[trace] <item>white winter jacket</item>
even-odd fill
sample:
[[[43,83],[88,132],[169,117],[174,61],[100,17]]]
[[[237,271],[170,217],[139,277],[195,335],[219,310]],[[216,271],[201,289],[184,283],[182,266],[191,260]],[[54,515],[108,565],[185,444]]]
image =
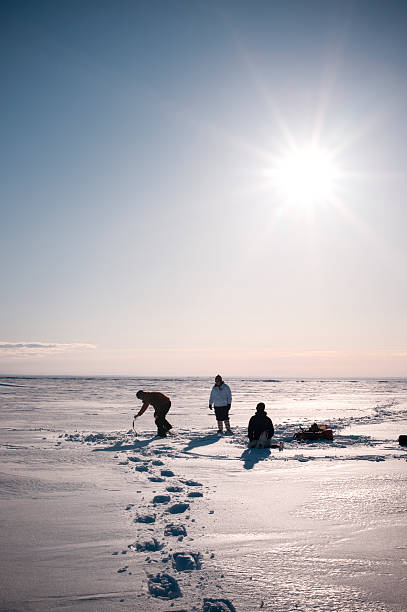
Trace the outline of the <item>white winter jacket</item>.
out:
[[[216,406],[225,406],[232,403],[232,396],[230,388],[226,383],[222,383],[222,385],[213,387],[210,395],[209,404]]]

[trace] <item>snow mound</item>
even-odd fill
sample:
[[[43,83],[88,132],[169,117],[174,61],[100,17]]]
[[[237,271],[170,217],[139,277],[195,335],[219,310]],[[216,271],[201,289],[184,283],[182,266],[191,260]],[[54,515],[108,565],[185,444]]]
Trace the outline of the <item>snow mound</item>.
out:
[[[101,433],[97,433],[99,434],[90,434],[84,437],[84,441],[87,442],[93,442],[98,440],[107,439],[105,434]]]

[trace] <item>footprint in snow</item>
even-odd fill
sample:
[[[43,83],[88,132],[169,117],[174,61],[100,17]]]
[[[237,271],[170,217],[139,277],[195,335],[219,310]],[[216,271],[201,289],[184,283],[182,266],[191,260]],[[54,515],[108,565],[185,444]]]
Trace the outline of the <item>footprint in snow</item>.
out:
[[[190,487],[196,487],[194,486],[201,487],[202,485],[202,483],[192,480],[187,480],[182,482],[186,485]]]
[[[198,491],[192,491],[187,494],[187,497],[192,498],[203,497],[203,493],[202,493]]]
[[[204,603],[203,607],[202,612],[236,612],[236,609],[230,601],[226,599],[220,599],[204,598]]]
[[[182,492],[183,490],[183,488],[179,486],[169,486],[165,489],[169,492]]]
[[[172,450],[170,447],[161,447],[152,451],[155,455],[161,455],[165,454],[167,457],[170,456],[170,452],[168,452]]]
[[[137,516],[134,520],[135,523],[154,523],[156,519],[155,513],[154,515],[141,515]]]
[[[161,470],[161,476],[172,477],[175,475],[171,470]]]
[[[138,465],[135,467],[136,471],[141,472],[147,472],[148,470],[148,466],[146,465]]]
[[[168,503],[171,499],[172,498],[168,495],[155,495],[152,501],[153,505],[154,504]]]
[[[128,546],[129,550],[140,552],[155,552],[160,550],[165,546],[160,543],[153,537],[147,539]]]
[[[147,478],[152,482],[164,482],[165,480],[164,478],[156,476],[154,476]]]
[[[150,594],[154,597],[165,599],[172,599],[177,598],[183,596],[177,581],[169,575],[164,573],[160,573],[155,576],[153,575],[149,575],[148,587]]]
[[[169,513],[174,514],[184,513],[191,506],[187,503],[183,502],[172,505],[168,510]]]
[[[186,571],[197,570],[201,569],[201,554],[199,553],[177,552],[172,555],[172,567],[178,571]]]
[[[164,465],[164,462],[160,460],[156,460],[152,461],[152,464],[156,466],[160,466]]]
[[[169,536],[186,536],[187,532],[185,526],[183,525],[168,524],[165,528],[164,533],[164,535]]]

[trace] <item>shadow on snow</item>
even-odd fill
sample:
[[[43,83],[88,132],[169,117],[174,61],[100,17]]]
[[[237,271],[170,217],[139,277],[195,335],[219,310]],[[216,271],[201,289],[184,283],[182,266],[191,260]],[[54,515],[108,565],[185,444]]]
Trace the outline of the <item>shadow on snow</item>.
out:
[[[105,446],[101,448],[96,448],[91,452],[106,451],[112,451],[116,452],[118,451],[133,450],[142,448],[148,446],[152,442],[157,440],[156,435],[150,438],[145,440],[136,440],[131,444],[126,444],[120,440],[116,441],[113,445],[109,446]]]
[[[250,470],[259,462],[268,458],[271,453],[270,449],[256,449],[247,449],[241,454],[240,460],[244,462],[244,469]]]
[[[203,437],[195,439],[190,441],[186,447],[181,450],[186,453],[197,448],[218,442],[222,438],[216,434],[210,434]]]

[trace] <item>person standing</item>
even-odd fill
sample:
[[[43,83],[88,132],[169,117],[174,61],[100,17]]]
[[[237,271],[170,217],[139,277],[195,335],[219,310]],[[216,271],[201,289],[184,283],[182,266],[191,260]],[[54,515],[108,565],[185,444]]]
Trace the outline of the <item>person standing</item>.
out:
[[[138,413],[134,416],[137,418],[141,416],[145,412],[149,405],[152,405],[154,409],[154,417],[157,428],[157,436],[166,437],[168,431],[172,429],[172,425],[167,421],[166,416],[171,406],[171,402],[169,397],[160,392],[147,392],[140,390],[136,393],[136,397],[143,402],[142,406]]]
[[[271,419],[267,416],[267,412],[265,410],[265,404],[262,402],[257,404],[256,409],[256,413],[250,419],[248,427],[249,447],[252,448],[269,448],[271,443],[271,439],[274,434],[274,427]]]
[[[230,427],[229,412],[232,401],[232,396],[230,388],[223,380],[221,375],[218,374],[215,378],[215,383],[211,391],[209,402],[209,407],[212,411],[212,405],[214,408],[218,426],[218,433],[223,434],[223,424],[225,422],[226,432],[233,433]]]

